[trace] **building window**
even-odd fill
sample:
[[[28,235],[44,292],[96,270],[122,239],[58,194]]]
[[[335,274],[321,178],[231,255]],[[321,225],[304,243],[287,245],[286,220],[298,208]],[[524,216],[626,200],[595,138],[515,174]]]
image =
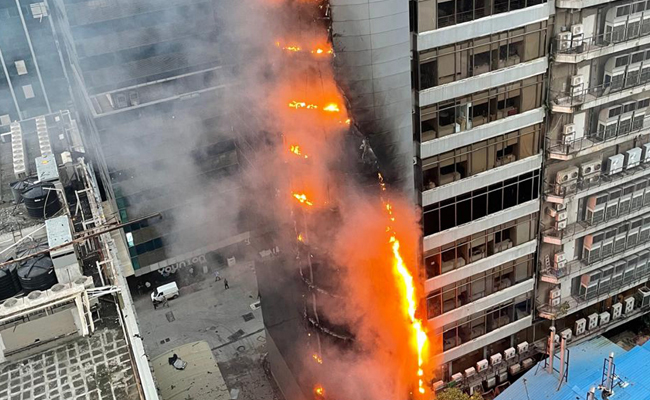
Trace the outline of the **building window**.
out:
[[[428,190],[519,160],[538,154],[540,150],[542,140],[541,125],[537,124],[520,130],[479,142],[442,154],[424,159],[422,163],[422,184],[423,190]]]
[[[463,344],[530,315],[532,306],[531,297],[531,293],[526,293],[492,308],[454,322],[448,325],[443,328],[443,352]]]
[[[492,228],[446,244],[425,253],[425,266],[427,279],[447,273],[527,242],[536,239],[538,223],[537,216],[533,214],[497,226]]]
[[[542,97],[543,75],[539,75],[504,86],[489,89],[485,91],[471,94],[461,98],[453,99],[429,106],[420,109],[420,133],[421,141],[427,141],[466,131],[482,125],[538,108],[542,106]]]
[[[424,207],[424,236],[434,234],[472,221],[487,215],[495,213],[538,198],[539,194],[539,169],[502,182],[480,189]]]
[[[440,28],[474,20],[492,15],[520,9],[540,4],[545,1],[539,0],[497,0],[493,2],[487,2],[484,0],[438,0],[434,6],[427,7],[435,7],[435,10],[431,10],[431,15],[438,15],[434,20],[436,23],[436,28]],[[424,8],[428,6],[420,4],[421,12],[425,13]]]
[[[547,30],[547,21],[529,25],[525,27],[470,40],[443,47],[432,49],[419,53],[420,71],[420,91],[425,89],[512,66],[544,56],[546,52]]]
[[[531,254],[514,261],[509,262],[487,271],[474,275],[469,278],[461,280],[430,293],[427,298],[427,317],[430,319],[505,289],[511,286],[532,278],[533,274],[534,260],[534,255]]]

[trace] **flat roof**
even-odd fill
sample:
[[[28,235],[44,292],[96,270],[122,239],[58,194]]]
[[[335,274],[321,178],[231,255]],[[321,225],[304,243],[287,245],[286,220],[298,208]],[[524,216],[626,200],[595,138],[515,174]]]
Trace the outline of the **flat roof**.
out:
[[[498,400],[522,400],[527,392],[529,400],[567,400],[584,399],[592,387],[598,388],[601,383],[603,373],[604,361],[613,351],[614,355],[615,374],[619,379],[615,380],[614,395],[609,399],[624,400],[650,400],[650,345],[650,341],[641,346],[636,346],[628,352],[603,336],[597,336],[592,339],[574,346],[569,346],[570,356],[568,382],[564,382],[558,391],[559,382],[558,373],[549,374],[546,370],[542,368],[543,364],[528,371],[495,399]],[[596,389],[596,399],[602,399],[602,393]]]
[[[152,360],[152,364],[155,376],[159,386],[162,400],[208,399],[213,400],[231,400],[229,391],[208,343],[204,341],[199,341],[180,346],[170,350]],[[167,361],[174,353],[188,364],[184,370],[177,370]]]
[[[17,361],[0,365],[0,399],[14,398],[60,400],[77,399],[140,400],[130,357],[129,348],[120,329],[105,329],[98,329],[91,337],[80,337],[60,346],[55,347]]]

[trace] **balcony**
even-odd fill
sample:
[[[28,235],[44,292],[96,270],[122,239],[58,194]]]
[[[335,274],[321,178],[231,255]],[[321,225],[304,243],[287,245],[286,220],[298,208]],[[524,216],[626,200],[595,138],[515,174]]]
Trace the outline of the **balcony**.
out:
[[[582,111],[607,104],[616,101],[650,90],[650,75],[644,81],[640,81],[635,84],[630,84],[623,87],[614,87],[609,83],[587,88],[582,90],[564,91],[550,91],[551,105],[551,111],[555,113],[572,113],[576,111]]]
[[[640,46],[650,44],[650,32],[647,32],[641,36],[631,37],[624,40],[612,41],[611,34],[603,34],[585,39],[581,39],[579,44],[571,40],[562,40],[557,36],[554,42],[554,61],[560,63],[569,63],[574,64],[585,61],[608,55]]]
[[[597,138],[597,132],[593,132],[583,138],[568,142],[561,140],[552,140],[547,138],[547,150],[549,159],[562,160],[568,160],[599,152],[608,147],[614,146],[634,139],[641,135],[645,136],[644,140],[639,145],[649,141],[648,135],[650,134],[650,115],[643,120],[643,127],[632,131],[624,135],[617,136],[603,140]]]
[[[554,269],[553,267],[540,271],[540,280],[548,283],[557,284],[577,277],[581,275],[601,268],[616,260],[624,258],[637,253],[644,249],[648,245],[648,240],[645,240],[636,244],[635,246],[629,247],[623,252],[614,253],[593,263],[587,263],[581,259],[571,260],[564,268],[558,269]]]
[[[563,299],[562,303],[558,306],[552,306],[549,304],[545,304],[538,307],[538,310],[540,317],[553,320],[569,315],[595,304],[608,299],[612,297],[641,285],[648,281],[649,273],[642,276],[629,283],[612,288],[602,293],[599,293],[594,297],[586,299],[576,295],[569,296],[566,300]]]
[[[598,182],[589,183],[582,181],[577,181],[575,185],[558,185],[547,180],[544,183],[544,196],[547,201],[554,203],[564,203],[567,198],[582,198],[613,187],[624,184],[633,180],[650,174],[650,162],[619,173],[614,175],[609,175],[601,174]]]
[[[591,225],[584,221],[579,221],[568,226],[564,229],[558,230],[553,227],[544,227],[542,223],[542,241],[546,243],[557,245],[562,245],[576,239],[628,220],[635,217],[650,213],[650,206],[646,205],[636,211],[622,215],[617,216],[617,218],[604,221],[598,224]]]
[[[573,9],[577,10],[597,6],[603,4],[610,3],[612,0],[556,0],[555,4],[556,8],[567,9]]]

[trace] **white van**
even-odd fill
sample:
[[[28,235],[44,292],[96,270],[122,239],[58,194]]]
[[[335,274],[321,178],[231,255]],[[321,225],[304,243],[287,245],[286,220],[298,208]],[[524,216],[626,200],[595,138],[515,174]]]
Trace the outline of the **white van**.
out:
[[[151,299],[153,303],[155,300],[160,301],[161,299],[160,295],[162,295],[168,300],[176,298],[179,296],[179,290],[176,282],[170,282],[170,283],[160,286],[153,292],[151,294]]]

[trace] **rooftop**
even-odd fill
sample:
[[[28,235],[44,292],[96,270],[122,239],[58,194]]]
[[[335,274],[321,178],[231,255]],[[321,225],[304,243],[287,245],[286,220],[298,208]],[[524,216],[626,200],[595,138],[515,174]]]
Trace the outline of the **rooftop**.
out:
[[[614,394],[609,397],[610,400],[650,400],[650,376],[647,372],[650,367],[650,341],[641,346],[637,346],[627,351],[602,336],[597,336],[590,340],[568,348],[570,352],[568,379],[558,390],[559,382],[558,373],[550,374],[543,367],[543,362],[527,372],[495,399],[500,400],[521,400],[524,393],[528,393],[528,400],[568,400],[585,399],[588,392],[592,387],[597,388],[601,383],[603,372],[604,360],[609,357],[609,353],[614,353],[615,377]],[[603,399],[601,391],[596,390],[596,399]]]
[[[99,329],[90,337],[80,337],[68,343],[25,358],[18,361],[0,366],[0,399],[16,398],[40,400],[79,399],[124,400],[139,399],[134,373],[130,360],[129,349],[120,329]]]

